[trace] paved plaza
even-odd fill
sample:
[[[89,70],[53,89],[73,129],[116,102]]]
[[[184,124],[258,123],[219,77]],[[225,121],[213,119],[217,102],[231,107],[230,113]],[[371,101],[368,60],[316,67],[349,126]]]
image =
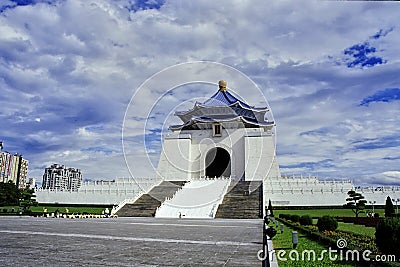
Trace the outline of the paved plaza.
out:
[[[236,220],[226,219],[204,220],[182,219],[131,218],[101,219],[72,219],[21,217],[0,217],[0,266],[262,266],[257,257],[257,253],[262,247],[262,220]]]

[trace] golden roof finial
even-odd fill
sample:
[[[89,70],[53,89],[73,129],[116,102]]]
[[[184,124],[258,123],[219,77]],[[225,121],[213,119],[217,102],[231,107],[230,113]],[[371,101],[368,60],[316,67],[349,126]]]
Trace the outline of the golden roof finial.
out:
[[[225,80],[221,80],[218,82],[219,86],[219,90],[222,91],[226,91],[227,82]]]

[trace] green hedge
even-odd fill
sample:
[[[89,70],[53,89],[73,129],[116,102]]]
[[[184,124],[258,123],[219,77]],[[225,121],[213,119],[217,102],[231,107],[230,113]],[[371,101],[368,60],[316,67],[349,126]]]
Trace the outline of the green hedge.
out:
[[[292,215],[289,214],[279,214],[279,218],[287,220],[290,220],[290,216]]]
[[[305,225],[304,226],[308,225],[312,225],[313,223],[312,217],[308,215],[304,215],[302,216],[301,216],[299,221],[301,225]]]
[[[375,235],[376,239],[376,243],[380,251],[385,254],[395,254],[398,260],[400,257],[400,218],[388,218],[378,223],[376,227],[376,231]]]
[[[291,221],[294,222],[299,222],[300,220],[300,216],[298,215],[291,215],[290,218]]]
[[[283,214],[279,214],[279,218],[282,219],[289,220],[295,223],[298,222],[302,225],[312,225],[312,217],[308,215],[298,216],[300,215]]]

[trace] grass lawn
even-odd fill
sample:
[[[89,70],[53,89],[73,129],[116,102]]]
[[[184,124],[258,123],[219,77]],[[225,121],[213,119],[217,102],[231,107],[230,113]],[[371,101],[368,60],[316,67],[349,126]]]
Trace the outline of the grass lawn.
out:
[[[355,262],[350,262],[332,261],[330,260],[327,251],[322,258],[322,260],[318,260],[321,256],[322,250],[328,250],[329,248],[321,245],[318,243],[309,239],[305,236],[299,232],[299,243],[296,249],[299,256],[299,260],[291,260],[296,258],[296,252],[292,252],[292,229],[287,226],[285,226],[283,235],[278,230],[278,234],[273,238],[273,242],[275,253],[283,253],[278,251],[285,251],[285,255],[279,254],[287,261],[283,261],[278,259],[278,263],[280,267],[295,266],[317,267],[322,266],[345,266],[343,267],[358,266]],[[315,253],[315,261],[313,261],[311,256],[311,260],[308,260],[308,256],[307,252],[302,258],[302,254],[304,250],[313,250]],[[338,256],[339,258],[339,253],[337,253]]]
[[[47,213],[52,213],[56,211],[58,209],[60,213],[66,213],[66,208],[68,208],[69,212],[69,214],[75,213],[76,214],[88,213],[89,214],[102,214],[102,211],[104,211],[106,207],[108,207],[111,212],[111,208],[109,206],[103,206],[105,207],[99,206],[74,206],[68,207],[60,206],[62,207],[52,206],[38,206],[36,207],[30,207],[31,212],[43,212],[44,207],[45,208],[47,209]],[[3,209],[7,209],[8,211],[13,207],[14,207],[15,211],[19,210],[18,209],[18,206],[7,206],[8,207],[0,207],[0,215],[3,211]]]
[[[359,234],[371,237],[375,237],[375,228],[373,227],[367,227],[362,225],[358,225],[350,223],[348,223],[338,222],[338,229],[336,230],[339,230],[356,233],[357,234]]]
[[[338,222],[338,226],[337,230],[345,231],[363,235],[371,237],[375,237],[375,228],[373,227],[367,227],[363,225],[359,225],[351,223]],[[313,219],[313,225],[316,225],[318,220],[319,219]]]
[[[90,214],[101,214],[103,210],[105,210],[106,207],[94,207],[90,206],[84,207],[62,207],[48,206],[44,207],[47,208],[47,212],[50,213],[54,212],[58,209],[60,213],[66,213],[66,208],[68,208],[70,214],[74,213],[77,214],[87,213]],[[31,211],[34,212],[43,212],[43,206],[40,206],[36,207],[31,207]]]
[[[291,266],[361,266],[354,262],[347,262],[331,261],[327,254],[322,261],[301,261],[303,250],[313,250],[316,254],[316,259],[320,256],[322,250],[326,250],[329,248],[309,239],[299,232],[299,244],[297,248],[300,257],[299,261],[290,260],[289,255],[292,249],[291,236],[292,229],[286,226],[283,234],[278,233],[274,238],[273,243],[276,251],[283,249],[286,251],[285,257],[288,261],[278,261],[280,267]],[[344,217],[355,217],[354,213],[349,209],[334,208],[330,209],[308,209],[298,210],[294,209],[290,210],[282,210],[274,209],[274,216],[277,217],[281,214],[289,214],[302,216],[303,215],[308,215],[315,218],[325,215]],[[375,236],[375,227],[366,227],[362,225],[357,225],[350,223],[338,222],[338,230],[356,233],[366,236],[373,237]],[[384,211],[383,209],[375,209],[375,211],[381,215],[383,215]],[[365,213],[361,213],[359,217],[365,217]],[[317,219],[313,219],[313,223],[317,224]],[[307,253],[305,258],[307,259],[308,255]]]

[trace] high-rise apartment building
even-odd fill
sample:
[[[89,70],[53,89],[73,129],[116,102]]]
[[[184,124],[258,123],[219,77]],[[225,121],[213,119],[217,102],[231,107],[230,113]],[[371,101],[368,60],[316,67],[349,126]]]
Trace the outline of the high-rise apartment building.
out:
[[[65,165],[54,164],[47,168],[46,168],[43,176],[42,187],[44,189],[51,189],[63,191],[77,191],[80,186],[81,186],[82,182],[82,175],[80,169],[71,168],[67,168]]]
[[[28,171],[28,160],[24,159],[21,154],[16,154],[12,155],[11,153],[7,152],[0,151],[0,182],[5,182],[11,181],[16,184],[16,186],[20,188],[24,188],[26,184],[27,175]]]

